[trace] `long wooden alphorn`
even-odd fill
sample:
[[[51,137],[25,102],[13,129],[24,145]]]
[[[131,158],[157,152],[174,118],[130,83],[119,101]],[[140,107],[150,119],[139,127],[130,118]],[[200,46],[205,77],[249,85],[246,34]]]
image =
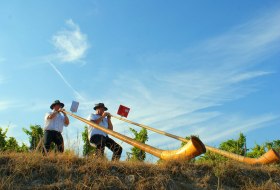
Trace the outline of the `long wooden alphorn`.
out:
[[[222,150],[209,146],[205,145],[206,149],[210,151],[226,157],[237,161],[249,164],[268,164],[272,163],[279,162],[280,158],[279,154],[273,149],[271,149],[259,158],[252,158],[246,157],[236,154]],[[168,133],[151,127],[134,122],[118,116],[110,115],[115,118],[126,122],[140,127],[144,128],[163,135],[188,143],[190,141],[186,139],[185,138]]]
[[[206,151],[204,144],[196,137],[191,137],[191,138],[186,145],[177,150],[162,150],[137,141],[126,136],[111,130],[103,127],[92,122],[67,111],[64,110],[60,112],[62,112],[71,116],[89,125],[117,138],[140,149],[153,155],[164,160],[189,160],[197,156],[198,156]]]

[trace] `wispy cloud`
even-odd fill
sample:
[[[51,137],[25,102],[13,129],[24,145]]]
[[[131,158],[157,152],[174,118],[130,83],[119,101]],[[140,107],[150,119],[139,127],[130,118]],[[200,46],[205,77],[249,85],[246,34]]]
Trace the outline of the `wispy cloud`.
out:
[[[204,133],[201,134],[202,137],[204,137],[204,141],[208,143],[210,143],[216,141],[216,139],[220,139],[224,140],[228,138],[229,136],[233,134],[237,134],[241,132],[245,133],[256,129],[265,127],[272,123],[273,122],[280,119],[280,115],[270,114],[263,114],[265,115],[258,116],[251,118],[240,118],[240,116],[234,116],[226,115],[228,116],[222,118],[221,120],[223,120],[223,126],[218,123],[208,123],[207,129],[205,127]],[[226,130],[222,129],[224,128],[228,129]],[[212,129],[210,130],[206,130],[208,129]]]
[[[68,81],[64,76],[62,72],[52,63],[57,61],[65,63],[70,63],[74,62],[76,63],[78,62],[83,64],[85,63],[81,60],[84,58],[89,47],[89,42],[88,42],[86,34],[82,33],[79,26],[70,19],[66,21],[66,25],[69,29],[64,29],[58,32],[52,38],[52,42],[55,47],[57,50],[57,54],[55,55],[48,56],[45,58],[47,63],[50,65],[57,74],[63,81],[74,93],[74,94],[78,100],[80,100],[84,101],[85,99]]]
[[[242,131],[245,135],[249,132],[258,129],[268,127],[272,124],[279,123],[280,116],[275,114],[266,114],[254,116],[244,116],[236,114],[224,114],[214,119],[210,119],[190,125],[186,125],[182,127],[175,127],[166,131],[170,133],[178,135],[183,137],[191,135],[199,135],[200,138],[205,144],[215,146],[221,142],[230,138],[236,138]],[[149,142],[153,145],[158,146],[164,149],[175,149],[179,147],[181,142],[155,133],[149,132]],[[256,139],[247,139],[250,142],[258,140]]]
[[[248,126],[252,130],[265,126],[271,121],[280,118],[276,115],[261,115],[249,121],[242,117],[237,118],[234,125],[230,127],[219,128],[219,133],[224,135],[215,135],[208,133],[209,129],[205,127],[205,123],[209,123],[213,120],[222,124],[225,117],[221,111],[217,111],[212,114],[205,114],[207,109],[216,107],[241,98],[247,96],[256,90],[247,83],[253,79],[271,75],[276,71],[267,71],[259,67],[268,58],[279,52],[280,43],[280,24],[279,26],[280,15],[279,10],[263,16],[239,26],[224,34],[207,40],[196,46],[188,48],[178,53],[160,53],[143,57],[138,61],[147,68],[137,73],[120,73],[120,75],[114,82],[115,88],[110,92],[110,96],[118,95],[118,101],[123,102],[137,110],[129,116],[131,119],[146,124],[183,136],[190,135],[190,131],[201,136],[209,142],[221,140],[223,136],[228,136],[241,131],[245,131]],[[189,126],[196,126],[196,130],[191,130]],[[192,122],[194,114],[197,118]]]
[[[84,99],[80,93],[72,87],[72,86],[66,79],[63,75],[57,68],[55,65],[50,62],[49,63],[50,65],[54,70],[60,77],[64,82],[74,93],[77,97],[78,99],[82,99],[82,100]]]
[[[231,80],[233,83],[237,82],[241,82],[247,80],[253,79],[254,78],[263,76],[271,74],[273,74],[273,72],[259,71],[253,71],[251,72],[241,73],[241,74],[233,76],[231,79]]]
[[[239,26],[224,34],[207,40],[193,47],[188,47],[180,52],[162,53],[146,56],[139,58],[140,65],[145,65],[136,73],[130,73],[127,71],[121,74],[114,80],[114,84],[107,93],[111,96],[104,97],[104,101],[110,108],[114,107],[117,101],[132,108],[130,114],[130,119],[180,136],[195,134],[200,136],[202,140],[211,143],[216,142],[239,132],[244,132],[268,126],[272,122],[279,119],[278,115],[264,113],[256,116],[238,116],[234,113],[224,113],[217,107],[249,95],[256,90],[250,86],[249,82],[256,78],[267,77],[276,72],[270,69],[268,71],[259,66],[263,64],[266,59],[279,52],[280,37],[279,12],[274,12],[251,21]],[[155,134],[151,134],[148,144],[157,145],[163,145],[171,141],[164,140]],[[118,132],[129,131],[125,128],[129,125],[114,120],[115,128]],[[53,68],[66,84],[77,94],[77,91],[72,87],[58,70],[52,65]],[[114,103],[111,102],[112,97],[119,97],[114,99]],[[206,111],[213,108],[216,111]],[[232,122],[226,122],[228,118]]]
[[[52,42],[55,47],[57,50],[57,57],[61,62],[65,62],[67,63],[81,61],[81,60],[85,55],[89,47],[89,45],[86,34],[82,33],[79,26],[70,19],[66,21],[66,25],[69,29],[64,29],[58,32],[52,38]]]
[[[4,100],[0,101],[0,111],[18,109],[23,109],[26,111],[32,111],[32,112],[36,111],[40,111],[44,110],[48,107],[49,107],[50,102],[45,102],[42,100],[28,100],[24,101],[16,100],[11,100],[7,99],[9,100]]]

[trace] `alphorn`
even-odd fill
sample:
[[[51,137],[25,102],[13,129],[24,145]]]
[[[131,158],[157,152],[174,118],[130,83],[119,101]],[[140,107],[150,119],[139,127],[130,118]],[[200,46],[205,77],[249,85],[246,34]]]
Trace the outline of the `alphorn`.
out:
[[[260,157],[258,158],[251,158],[243,156],[229,152],[222,150],[209,146],[205,145],[206,149],[207,150],[234,160],[245,163],[250,164],[268,164],[272,163],[279,162],[280,158],[280,155],[273,149],[271,149]],[[110,115],[115,118],[126,122],[140,127],[144,128],[163,135],[188,143],[190,141],[186,139],[185,138],[168,133],[151,127],[134,122],[118,116]]]
[[[63,110],[64,111],[61,111],[89,125],[117,138],[131,145],[136,147],[157,157],[163,160],[189,160],[206,152],[205,146],[204,145],[199,139],[199,138],[193,136],[188,142],[186,145],[177,150],[162,150],[137,141],[133,139],[121,134],[111,130],[105,128],[97,124],[83,118],[67,111]]]

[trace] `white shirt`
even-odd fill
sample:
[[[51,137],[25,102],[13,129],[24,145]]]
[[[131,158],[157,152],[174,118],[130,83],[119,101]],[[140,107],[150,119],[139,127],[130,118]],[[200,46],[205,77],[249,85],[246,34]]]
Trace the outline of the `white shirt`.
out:
[[[91,127],[93,126],[88,126],[88,137],[90,141],[90,139],[93,135],[100,134],[98,135],[108,136],[107,133],[104,132],[98,129]],[[107,118],[103,118],[101,122],[98,124],[101,126],[108,129],[108,122]],[[93,121],[98,119],[102,116],[95,114],[91,114],[88,118],[89,121]]]
[[[47,117],[54,112],[49,112],[45,114],[45,125],[44,129],[47,130],[54,130],[60,132],[64,131],[63,130],[63,126],[68,127],[66,126],[69,126],[64,123],[65,117],[64,115],[60,113],[56,114],[56,116],[52,119],[48,119]]]

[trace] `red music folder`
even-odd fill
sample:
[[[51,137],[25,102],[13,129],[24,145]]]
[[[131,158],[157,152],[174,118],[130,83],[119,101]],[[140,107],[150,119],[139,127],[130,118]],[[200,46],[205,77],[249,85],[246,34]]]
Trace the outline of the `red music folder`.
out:
[[[121,105],[120,104],[117,114],[124,117],[127,117],[130,110],[131,109],[125,106]]]

